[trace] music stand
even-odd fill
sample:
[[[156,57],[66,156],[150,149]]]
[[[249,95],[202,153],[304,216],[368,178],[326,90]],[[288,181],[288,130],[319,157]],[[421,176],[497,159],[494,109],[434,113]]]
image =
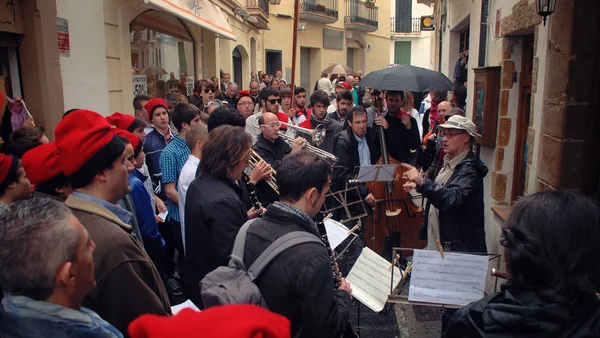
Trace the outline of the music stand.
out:
[[[359,169],[356,179],[351,181],[351,183],[360,182],[360,183],[371,182],[377,181],[390,182],[395,180],[395,172],[399,166],[395,164],[380,164],[376,165],[366,165],[358,167]]]
[[[348,203],[348,196],[347,196],[349,192],[356,194],[355,196],[360,196],[358,188],[356,186],[340,190],[327,194],[326,197],[332,197],[337,201],[338,205],[325,210],[325,214],[332,213],[340,209],[343,209],[346,218],[343,218],[338,221],[341,223],[346,223],[351,221],[360,219],[367,216],[368,214],[362,199],[358,198],[356,201]],[[359,211],[354,213],[354,214],[350,211],[349,207],[355,205],[360,205]]]

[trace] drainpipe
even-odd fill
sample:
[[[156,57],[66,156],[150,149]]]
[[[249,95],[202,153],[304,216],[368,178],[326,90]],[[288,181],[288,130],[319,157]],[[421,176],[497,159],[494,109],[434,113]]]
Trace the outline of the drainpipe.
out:
[[[479,51],[478,60],[478,67],[484,67],[486,64],[485,59],[486,61],[487,43],[488,22],[489,4],[489,0],[482,0],[480,27]]]

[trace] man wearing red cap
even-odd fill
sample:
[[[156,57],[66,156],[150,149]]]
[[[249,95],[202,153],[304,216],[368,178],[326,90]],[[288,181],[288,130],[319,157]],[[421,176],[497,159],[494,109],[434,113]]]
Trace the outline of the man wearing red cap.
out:
[[[253,100],[252,99],[249,90],[243,90],[238,93],[238,95],[237,110],[243,115],[245,119],[248,119],[253,114],[254,108]]]
[[[69,180],[74,191],[67,199],[65,203],[86,228],[97,245],[94,259],[97,288],[85,297],[83,304],[95,311],[102,317],[122,332],[126,332],[128,324],[140,315],[148,313],[163,315],[170,315],[170,304],[161,279],[154,265],[143,249],[141,243],[131,234],[132,228],[130,224],[131,213],[115,205],[130,189],[128,182],[129,171],[133,169],[131,163],[127,160],[123,141],[111,131],[111,127],[100,114],[86,110],[76,110],[64,117],[55,129],[56,145],[61,154],[60,159],[62,170]]]
[[[124,130],[138,136],[144,142],[146,135],[145,129],[146,125],[144,121],[131,115],[123,114],[119,112],[116,112],[111,115],[106,117],[107,122],[112,125],[119,129]]]
[[[72,189],[60,165],[60,155],[55,143],[51,142],[32,149],[28,151],[23,155],[22,162],[29,181],[35,186],[35,190],[34,195],[41,197],[47,197],[63,201],[72,193]]]
[[[154,126],[154,128],[146,137],[144,144],[144,151],[147,155],[146,160],[155,193],[162,201],[167,202],[166,194],[161,179],[162,173],[160,167],[160,155],[164,149],[174,136],[169,126],[169,116],[167,110],[168,106],[165,100],[161,98],[156,98],[147,102],[145,106],[150,119]]]
[[[0,153],[0,214],[13,202],[29,197],[31,194],[31,184],[26,175],[20,159]]]

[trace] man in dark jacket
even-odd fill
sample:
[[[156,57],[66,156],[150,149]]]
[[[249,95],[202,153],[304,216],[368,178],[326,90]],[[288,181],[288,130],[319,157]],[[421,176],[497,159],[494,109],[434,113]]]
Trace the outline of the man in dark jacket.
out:
[[[340,337],[349,320],[351,300],[351,287],[343,278],[338,289],[334,291],[333,274],[328,250],[324,245],[315,243],[306,243],[292,247],[275,258],[255,281],[271,311],[284,315],[291,321],[292,337]],[[323,159],[309,152],[303,151],[286,156],[281,162],[276,175],[280,192],[281,202],[276,202],[268,207],[263,218],[256,221],[250,226],[246,239],[244,255],[245,266],[251,266],[264,250],[279,238],[291,232],[298,231],[306,232],[318,237],[319,233],[315,224],[311,219],[319,212],[329,189],[329,164]]]
[[[258,118],[259,127],[261,131],[253,148],[256,153],[273,168],[276,170],[281,160],[288,154],[301,150],[306,141],[300,137],[296,139],[291,146],[286,140],[279,137],[279,131],[280,123],[276,114],[265,112]],[[279,199],[278,194],[269,186],[265,180],[260,180],[256,186],[256,191],[257,197],[263,206],[266,207]]]
[[[185,233],[186,261],[185,289],[191,300],[199,306],[202,306],[199,287],[199,283],[206,274],[220,266],[227,265],[235,237],[239,229],[249,218],[256,217],[256,210],[247,211],[243,201],[243,190],[235,181],[240,180],[248,162],[251,145],[251,136],[240,127],[235,127],[228,125],[223,125],[211,131],[203,146],[202,157],[199,167],[200,174],[190,185],[187,192],[185,210],[186,229]]]
[[[404,93],[400,91],[393,91],[389,90],[385,94],[387,109],[384,116],[379,116],[375,118],[375,125],[383,127],[385,131],[386,145],[389,155],[396,160],[405,163],[416,164],[417,156],[417,150],[420,146],[421,142],[420,136],[416,120],[407,112],[405,112],[401,109],[404,98]]]
[[[353,106],[353,98],[352,93],[348,90],[343,90],[338,92],[336,97],[337,111],[327,114],[330,118],[338,121],[344,125],[343,129],[346,130],[350,128],[350,125],[345,123],[348,116],[348,112]]]
[[[307,120],[299,124],[300,127],[312,130],[317,128],[320,124],[325,131],[325,137],[321,144],[316,147],[329,153],[333,153],[335,139],[338,133],[344,129],[342,123],[330,118],[327,114],[327,108],[329,105],[329,98],[325,91],[319,90],[312,94],[310,98],[313,109],[313,112]],[[308,136],[305,138],[312,143],[314,137]]]
[[[440,136],[443,137],[444,164],[434,181],[428,178],[423,178],[417,169],[407,164],[402,165],[407,169],[405,174],[408,180],[404,187],[416,188],[428,201],[425,213],[425,223],[427,227],[427,248],[431,250],[437,250],[436,240],[440,240],[445,247],[449,247],[450,251],[475,252],[487,252],[485,239],[484,218],[483,179],[488,171],[486,165],[470,150],[475,140],[475,124],[465,117],[454,115],[444,124],[439,126],[442,130]]]
[[[338,191],[357,186],[360,196],[347,196],[348,203],[355,201],[359,198],[373,207],[375,200],[365,184],[361,183],[347,184],[350,180],[354,179],[359,167],[363,165],[371,165],[376,164],[381,155],[379,138],[376,130],[372,128],[367,127],[368,120],[366,110],[360,106],[354,106],[347,114],[347,124],[349,128],[339,133],[336,139],[334,151],[334,155],[339,159],[333,170],[332,191]]]

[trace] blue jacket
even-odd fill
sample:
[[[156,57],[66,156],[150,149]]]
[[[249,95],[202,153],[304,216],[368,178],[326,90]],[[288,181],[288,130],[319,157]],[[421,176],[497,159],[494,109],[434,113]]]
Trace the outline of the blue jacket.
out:
[[[149,133],[147,134],[144,145],[144,151],[146,154],[146,164],[147,164],[154,190],[154,193],[166,203],[167,199],[162,182],[162,174],[160,166],[160,156],[162,152],[167,145],[164,135],[155,129],[154,129]]]
[[[83,307],[79,311],[51,303],[40,301],[36,301],[28,297],[6,294],[0,305],[0,337],[17,337],[40,338],[51,337],[55,338],[74,337],[122,338],[123,336],[117,329],[101,318],[95,312]]]
[[[165,243],[158,229],[153,208],[151,204],[151,198],[146,189],[141,179],[137,175],[143,176],[138,170],[134,170],[129,177],[129,184],[133,190],[130,193],[132,199],[135,206],[135,212],[144,244],[147,250],[154,249],[159,249],[164,247]]]

